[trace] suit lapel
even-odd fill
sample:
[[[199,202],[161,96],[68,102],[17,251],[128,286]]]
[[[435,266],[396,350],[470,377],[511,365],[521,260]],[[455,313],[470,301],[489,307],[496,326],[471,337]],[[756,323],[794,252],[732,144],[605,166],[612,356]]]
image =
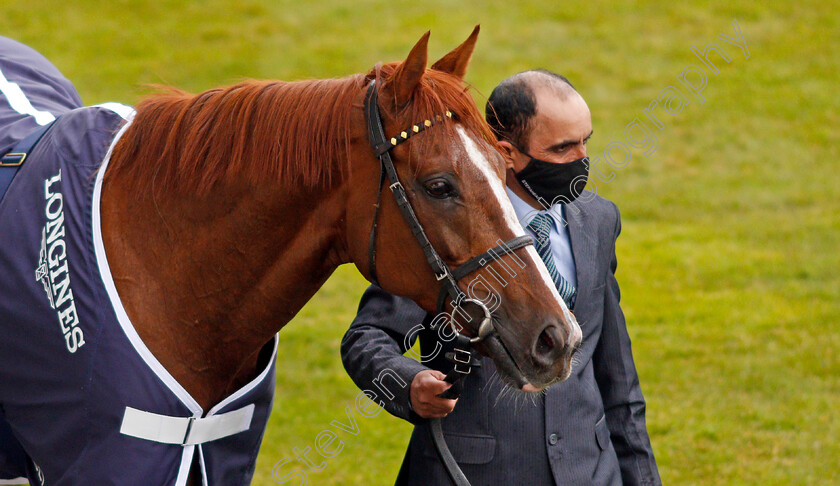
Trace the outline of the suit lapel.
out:
[[[586,205],[576,201],[564,207],[564,216],[567,221],[577,281],[577,293],[575,307],[580,308],[579,302],[585,302],[590,296],[594,283],[596,251],[596,242],[589,227],[591,223],[586,212]]]

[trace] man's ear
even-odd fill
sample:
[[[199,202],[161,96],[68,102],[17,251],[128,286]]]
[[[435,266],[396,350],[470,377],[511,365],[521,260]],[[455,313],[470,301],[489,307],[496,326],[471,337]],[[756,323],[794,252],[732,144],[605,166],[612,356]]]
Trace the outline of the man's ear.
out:
[[[514,169],[514,165],[513,158],[515,153],[515,149],[511,143],[507,141],[499,141],[498,144],[501,149],[501,152],[505,160],[506,169]]]

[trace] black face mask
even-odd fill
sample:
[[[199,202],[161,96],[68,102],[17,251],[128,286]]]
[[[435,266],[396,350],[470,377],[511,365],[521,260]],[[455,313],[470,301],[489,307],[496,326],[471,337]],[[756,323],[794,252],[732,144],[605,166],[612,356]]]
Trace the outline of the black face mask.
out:
[[[515,173],[515,177],[524,188],[536,199],[549,207],[559,203],[568,203],[574,201],[583,191],[588,179],[589,167],[589,158],[585,157],[566,163],[553,163],[535,158],[526,152],[519,150],[530,157],[529,163],[520,171]]]

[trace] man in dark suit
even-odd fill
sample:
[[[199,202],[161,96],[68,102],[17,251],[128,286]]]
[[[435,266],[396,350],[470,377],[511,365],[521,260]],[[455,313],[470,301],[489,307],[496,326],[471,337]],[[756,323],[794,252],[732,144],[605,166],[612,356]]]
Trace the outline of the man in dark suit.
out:
[[[436,396],[450,386],[442,378],[452,365],[442,357],[452,344],[442,342],[430,327],[432,317],[408,300],[393,296],[372,285],[363,295],[358,314],[342,341],[342,357],[349,375],[361,389],[373,391],[388,412],[416,424],[397,483],[415,485],[450,484],[440,460],[436,457],[426,418],[443,417],[443,429],[449,448],[470,482],[474,485],[654,485],[661,484],[645,424],[645,405],[633,360],[616,278],[615,242],[621,227],[616,205],[583,189],[589,170],[585,144],[593,132],[589,110],[583,99],[564,77],[542,70],[516,74],[495,88],[488,102],[487,119],[498,135],[506,159],[508,193],[521,224],[535,237],[535,246],[561,294],[581,325],[584,337],[569,380],[548,387],[543,394],[527,396],[504,389],[491,359],[481,359],[481,366],[465,378],[460,399],[448,400]],[[435,357],[419,361],[403,355],[413,344],[418,337],[422,354]]]

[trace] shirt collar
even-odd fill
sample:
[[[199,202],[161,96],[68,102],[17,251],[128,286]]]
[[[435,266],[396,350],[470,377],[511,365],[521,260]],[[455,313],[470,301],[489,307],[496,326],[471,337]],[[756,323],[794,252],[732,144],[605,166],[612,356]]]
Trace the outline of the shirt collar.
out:
[[[528,225],[538,213],[548,214],[552,219],[555,229],[559,231],[559,228],[562,228],[563,208],[563,204],[559,203],[552,206],[551,210],[538,210],[526,202],[506,185],[506,190],[520,224],[526,228]]]

